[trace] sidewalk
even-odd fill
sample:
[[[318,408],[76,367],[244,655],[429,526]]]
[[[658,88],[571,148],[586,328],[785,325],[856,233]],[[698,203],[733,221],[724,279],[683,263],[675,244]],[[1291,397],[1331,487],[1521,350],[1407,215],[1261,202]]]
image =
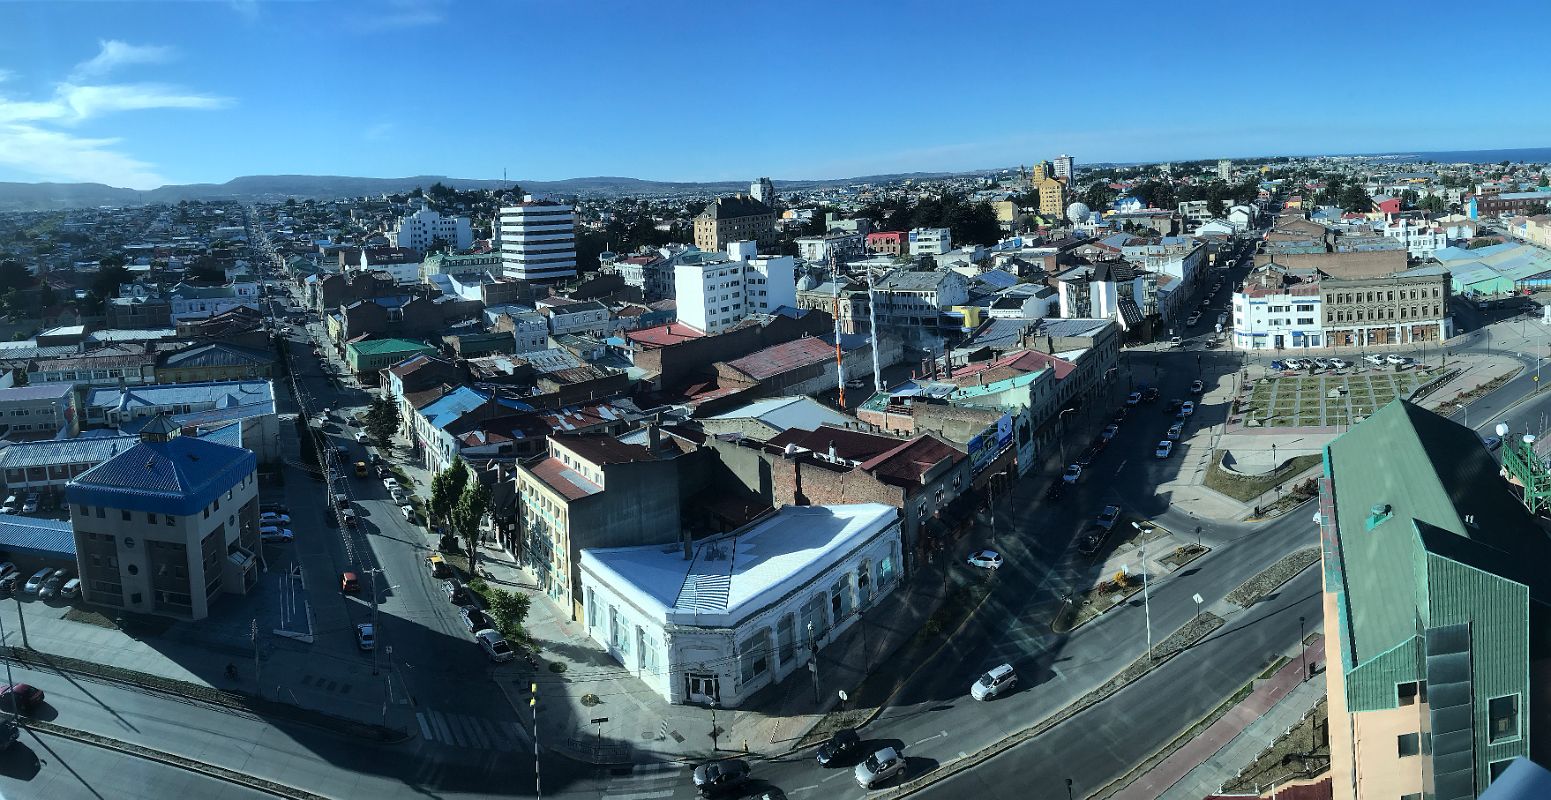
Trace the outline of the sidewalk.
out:
[[[1303,680],[1303,663],[1318,663],[1323,657],[1323,637],[1315,635],[1313,643],[1266,680],[1257,682],[1250,694],[1204,730],[1147,772],[1112,796],[1112,800],[1148,800],[1168,796],[1194,800],[1212,793],[1221,785],[1221,779],[1201,793],[1192,793],[1195,781],[1209,780],[1215,772],[1210,768],[1197,774],[1209,760],[1221,753],[1220,762],[1227,762],[1248,750],[1242,764],[1228,768],[1235,771],[1249,762],[1278,735],[1302,716],[1324,690],[1323,674],[1307,681]],[[1188,777],[1193,777],[1189,786],[1180,785]],[[1235,747],[1225,753],[1231,742]]]

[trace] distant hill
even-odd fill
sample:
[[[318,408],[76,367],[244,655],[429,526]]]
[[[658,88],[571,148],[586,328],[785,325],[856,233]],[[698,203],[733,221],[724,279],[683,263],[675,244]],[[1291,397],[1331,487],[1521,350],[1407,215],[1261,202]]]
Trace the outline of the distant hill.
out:
[[[459,189],[500,189],[519,184],[525,191],[542,194],[609,196],[644,196],[690,193],[728,193],[748,190],[747,181],[693,182],[670,182],[602,176],[550,181],[467,179],[433,175],[392,178],[298,175],[242,176],[221,184],[166,185],[146,192],[94,183],[32,183],[0,182],[0,211],[43,210],[99,206],[119,206],[216,200],[269,202],[287,199],[328,199],[409,192],[417,187],[427,188],[438,182]],[[908,179],[932,179],[972,173],[904,173],[828,180],[775,180],[777,188],[791,190],[859,183],[885,183]]]

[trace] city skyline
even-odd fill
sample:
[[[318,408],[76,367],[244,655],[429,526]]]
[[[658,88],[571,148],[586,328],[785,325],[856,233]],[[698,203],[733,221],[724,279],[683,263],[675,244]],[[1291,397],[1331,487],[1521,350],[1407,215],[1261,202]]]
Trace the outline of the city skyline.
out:
[[[1101,33],[1079,27],[1082,20],[970,2],[946,17],[924,4],[896,10],[789,3],[778,16],[754,9],[616,5],[603,14],[550,6],[393,0],[372,4],[234,2],[140,6],[109,4],[11,4],[0,7],[0,23],[20,34],[0,61],[0,181],[102,182],[135,190],[261,174],[409,176],[546,180],[615,175],[667,181],[746,180],[757,174],[802,181],[905,172],[970,172],[1072,153],[1080,163],[1177,161],[1284,154],[1303,155],[1535,147],[1547,113],[1529,105],[1484,105],[1467,116],[1428,112],[1413,93],[1317,66],[1360,55],[1392,20],[1383,10],[1353,9],[1335,26],[1310,14],[1277,20],[1278,41],[1299,41],[1299,68],[1267,55],[1263,19],[1201,12],[1189,19],[1144,8],[1107,20]],[[1498,52],[1503,96],[1531,90],[1528,37],[1551,12],[1525,5]],[[1452,98],[1474,87],[1476,78],[1458,71],[1429,75],[1425,98]],[[1021,43],[1016,58],[997,52],[1008,31]],[[843,31],[861,31],[854,45],[834,45]],[[473,36],[502,44],[470,47]]]

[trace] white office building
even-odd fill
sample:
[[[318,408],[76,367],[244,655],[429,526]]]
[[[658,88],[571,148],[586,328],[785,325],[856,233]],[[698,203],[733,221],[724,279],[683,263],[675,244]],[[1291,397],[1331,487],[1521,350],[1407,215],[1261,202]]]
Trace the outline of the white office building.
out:
[[[1251,275],[1241,290],[1233,295],[1233,343],[1235,347],[1248,350],[1290,350],[1325,347],[1322,304],[1318,281],[1297,282],[1274,269]]]
[[[1074,158],[1068,155],[1063,154],[1053,159],[1053,177],[1060,179],[1064,179],[1070,182],[1074,172]]]
[[[1410,258],[1422,260],[1431,259],[1436,251],[1449,246],[1449,238],[1444,228],[1426,220],[1401,217],[1385,224],[1383,231],[1385,236],[1400,241],[1407,251]]]
[[[908,236],[911,256],[930,255],[934,256],[944,254],[952,250],[950,229],[946,228],[916,228],[909,231]]]
[[[500,211],[499,243],[503,273],[507,277],[529,281],[550,281],[573,277],[577,274],[575,243],[575,210],[569,205],[534,200],[530,194],[519,205],[502,207]]]
[[[394,248],[407,248],[422,252],[432,249],[438,241],[457,250],[463,250],[472,246],[473,236],[469,219],[465,217],[445,217],[435,210],[428,208],[421,208],[398,219],[388,233],[388,239]]]
[[[776,195],[775,188],[770,178],[766,177],[762,177],[750,184],[750,195],[756,200],[768,206],[774,206]]]
[[[804,667],[823,648],[860,619],[860,614],[897,587],[902,571],[900,526],[897,508],[879,503],[831,506],[788,506],[752,525],[684,547],[668,545],[581,550],[580,569],[585,622],[589,636],[625,668],[670,703],[713,703],[735,709],[754,693]]]
[[[758,256],[754,241],[733,242],[726,253],[685,252],[674,266],[674,288],[679,322],[710,334],[718,333],[754,314],[767,314],[782,306],[796,307],[796,260],[789,256]]]

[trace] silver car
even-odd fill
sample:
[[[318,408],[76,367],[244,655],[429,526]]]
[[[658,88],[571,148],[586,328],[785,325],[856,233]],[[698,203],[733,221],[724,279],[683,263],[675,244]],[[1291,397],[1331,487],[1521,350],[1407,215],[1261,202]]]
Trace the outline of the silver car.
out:
[[[870,789],[902,773],[905,767],[905,759],[894,747],[888,747],[876,752],[855,767],[854,775],[859,785],[865,789]]]

